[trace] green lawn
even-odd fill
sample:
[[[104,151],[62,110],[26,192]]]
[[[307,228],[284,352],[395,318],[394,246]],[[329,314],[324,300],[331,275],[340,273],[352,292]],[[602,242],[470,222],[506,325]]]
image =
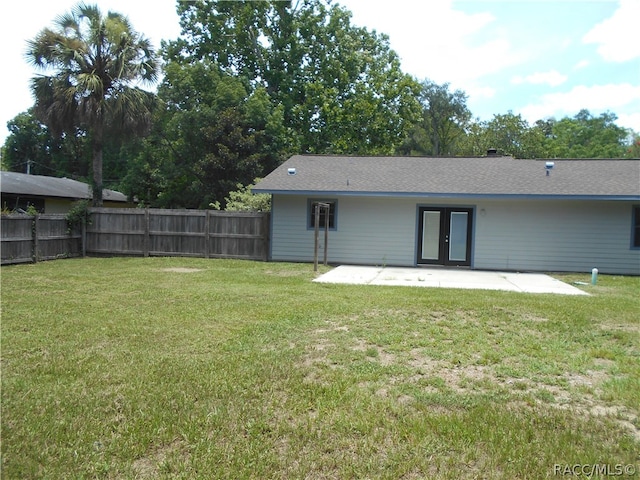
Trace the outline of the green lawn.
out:
[[[554,478],[554,465],[596,464],[633,465],[640,476],[640,278],[601,275],[597,286],[584,286],[590,297],[487,291],[315,284],[312,265],[172,258],[63,260],[2,268],[2,399],[2,477],[7,479],[254,478],[367,478],[410,479],[433,478]],[[589,281],[591,274],[559,276],[566,281]]]

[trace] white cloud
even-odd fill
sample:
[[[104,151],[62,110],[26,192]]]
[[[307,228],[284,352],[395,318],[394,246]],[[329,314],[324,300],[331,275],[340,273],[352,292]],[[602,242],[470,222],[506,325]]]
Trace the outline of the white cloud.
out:
[[[519,76],[519,75],[512,78],[511,82],[514,84],[520,84],[527,83],[539,85],[542,84],[554,87],[563,84],[569,78],[565,75],[561,74],[554,70],[546,72],[540,72],[534,73],[525,77]]]
[[[454,86],[460,86],[468,84],[486,75],[503,70],[506,66],[515,64],[521,61],[511,53],[511,46],[506,39],[497,39],[478,45],[472,45],[463,38],[454,39],[446,45],[440,46],[423,41],[424,51],[421,55],[406,58],[403,66],[407,71],[418,72],[418,75],[430,78],[438,83],[450,82]]]
[[[625,107],[640,101],[640,86],[635,86],[628,83],[622,84],[612,84],[589,86],[577,86],[567,92],[559,93],[554,93],[543,95],[540,102],[535,104],[530,104],[519,110],[524,118],[531,122],[551,116],[562,116],[574,114],[583,109],[587,109],[593,113],[597,112],[621,110]],[[626,115],[630,121],[636,118],[631,115]],[[623,117],[622,112],[619,117]]]
[[[455,8],[452,0],[424,1],[400,1],[396,8],[389,8],[388,0],[341,0],[340,3],[353,12],[353,23],[386,33],[390,39],[391,46],[401,57],[403,70],[410,73],[419,79],[429,78],[437,83],[449,83],[455,88],[468,89],[468,84],[485,75],[497,72],[508,66],[527,61],[522,55],[516,55],[507,36],[507,28],[494,25],[496,18],[490,12],[466,13]],[[489,36],[483,35],[489,26],[493,27]]]
[[[465,92],[468,96],[477,99],[483,98],[488,99],[494,98],[497,92],[496,88],[491,87],[487,86],[482,86],[475,84],[471,84],[466,87]]]
[[[605,61],[618,62],[624,62],[640,57],[640,43],[636,37],[637,25],[640,18],[640,1],[636,0],[620,0],[620,4],[618,8],[611,17],[598,24],[583,37],[582,42],[588,44],[599,44],[597,51]]]
[[[575,70],[577,70],[588,67],[590,64],[591,63],[587,60],[581,60],[572,68]]]
[[[637,112],[635,113],[622,114],[618,115],[618,121],[615,123],[621,127],[633,129],[632,130],[637,133],[640,133],[640,113]]]

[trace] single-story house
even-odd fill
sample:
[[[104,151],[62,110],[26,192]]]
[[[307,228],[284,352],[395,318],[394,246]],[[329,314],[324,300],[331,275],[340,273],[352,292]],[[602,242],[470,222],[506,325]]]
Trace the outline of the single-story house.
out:
[[[3,210],[15,211],[20,209],[26,211],[31,204],[39,213],[64,214],[68,212],[73,202],[81,200],[89,200],[93,197],[89,184],[70,179],[36,175],[30,175],[16,172],[0,171],[0,183],[1,205]],[[104,207],[128,207],[133,206],[129,203],[126,194],[104,188],[103,193]]]
[[[441,265],[493,270],[526,271],[591,272],[593,267],[604,273],[640,275],[640,159],[577,159],[523,160],[494,155],[473,158],[447,157],[382,157],[295,155],[259,182],[252,191],[272,195],[270,259],[274,261],[314,261],[315,203],[329,203],[328,215],[320,212],[319,223],[322,228],[328,222],[328,261],[333,264],[359,264],[401,266]]]

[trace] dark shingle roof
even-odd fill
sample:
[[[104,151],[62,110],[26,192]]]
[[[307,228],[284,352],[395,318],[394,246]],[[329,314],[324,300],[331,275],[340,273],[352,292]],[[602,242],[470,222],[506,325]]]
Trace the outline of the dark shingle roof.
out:
[[[602,197],[640,200],[640,159],[623,160],[579,159],[521,160],[510,157],[371,157],[296,155],[285,162],[256,185],[253,191],[257,193],[369,195],[381,195],[484,196]],[[552,161],[555,165],[547,177],[545,164]],[[295,169],[295,175],[289,175],[289,169]]]
[[[3,193],[30,196],[67,198],[74,199],[92,199],[92,194],[88,184],[67,178],[60,178],[36,175],[29,175],[21,173],[2,171],[0,174],[0,191]],[[127,198],[125,194],[113,190],[103,189],[103,196],[104,200],[119,202],[126,202]]]

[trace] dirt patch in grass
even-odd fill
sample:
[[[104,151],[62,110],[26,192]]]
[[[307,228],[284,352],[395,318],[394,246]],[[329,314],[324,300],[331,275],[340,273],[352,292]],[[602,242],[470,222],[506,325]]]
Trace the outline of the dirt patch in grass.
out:
[[[481,365],[451,365],[450,362],[434,359],[424,354],[423,349],[414,349],[410,351],[410,358],[407,363],[416,371],[411,377],[414,381],[421,379],[437,377],[443,381],[443,386],[458,393],[468,393],[468,389],[469,385],[476,385],[488,380],[493,381],[497,380],[488,371],[488,367]]]
[[[383,381],[364,382],[358,383],[358,387],[369,390],[377,396],[405,407],[415,404],[416,397],[402,392],[403,387],[418,388],[424,395],[452,392],[458,395],[508,395],[513,397],[513,402],[531,407],[538,406],[570,410],[589,417],[611,419],[635,438],[640,440],[640,430],[636,427],[638,419],[629,409],[618,405],[613,405],[599,398],[603,384],[613,378],[610,372],[616,363],[606,359],[595,359],[594,368],[580,373],[570,371],[558,376],[542,377],[538,379],[521,378],[499,375],[495,367],[499,364],[458,363],[431,357],[426,348],[414,348],[404,354],[390,353],[384,347],[353,335],[349,327],[328,321],[327,327],[313,330],[306,354],[300,364],[307,372],[305,382],[325,384],[324,371],[349,367],[334,360],[351,351],[364,355],[364,359],[388,367],[407,368],[406,374],[394,373]],[[534,322],[546,322],[545,318],[530,316],[526,320]],[[371,317],[390,313],[374,310],[367,313]],[[433,318],[444,318],[436,314]]]
[[[319,337],[306,346],[306,351],[302,359],[296,366],[306,372],[302,382],[309,384],[328,385],[329,383],[324,377],[324,372],[328,369],[335,368],[335,365],[328,359],[328,351],[335,347],[326,337]],[[321,330],[315,332],[317,337],[325,332]]]
[[[530,314],[531,313],[526,313],[521,315],[521,320],[527,322],[547,322],[550,320],[547,318],[538,316]]]
[[[378,362],[384,366],[393,365],[396,361],[396,355],[386,352],[382,347],[367,342],[361,339],[358,339],[355,346],[351,347],[353,351],[364,352],[368,360]]]
[[[137,478],[146,479],[158,478],[165,462],[176,457],[181,457],[177,460],[187,461],[189,455],[188,451],[183,441],[177,439],[166,445],[155,446],[149,449],[145,456],[137,459],[132,463],[132,468]]]
[[[295,277],[307,277],[310,272],[305,270],[291,269],[279,269],[275,270],[269,269],[264,271],[265,275],[284,278]],[[313,272],[317,278],[318,277],[327,272]]]
[[[329,322],[330,326],[329,328],[325,328],[317,329],[313,331],[313,334],[317,335],[321,335],[334,332],[348,332],[350,327],[346,326],[339,325],[333,322]]]
[[[601,325],[601,330],[612,331],[618,331],[632,333],[636,333],[634,334],[640,333],[640,322],[634,324],[609,324]]]
[[[178,267],[172,267],[170,268],[166,268],[161,271],[167,272],[178,273],[193,273],[203,271],[203,269],[194,268]]]

